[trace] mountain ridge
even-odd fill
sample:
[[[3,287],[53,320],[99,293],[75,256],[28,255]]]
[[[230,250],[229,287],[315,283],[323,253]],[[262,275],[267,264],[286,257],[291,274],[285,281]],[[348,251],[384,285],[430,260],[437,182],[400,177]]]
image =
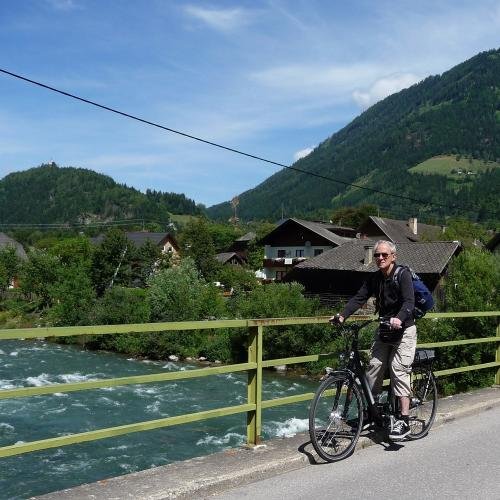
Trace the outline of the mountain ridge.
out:
[[[110,177],[88,169],[72,167],[60,167],[54,163],[49,163],[23,171],[10,173],[0,180],[0,223],[5,224],[48,224],[52,223],[69,224],[83,224],[93,222],[105,222],[120,219],[140,219],[164,222],[168,222],[172,213],[191,214],[200,214],[201,210],[194,201],[187,198],[183,194],[167,193],[151,190],[143,193],[134,188],[116,182]]]
[[[500,184],[500,172],[496,169],[478,175],[474,184],[459,190],[448,189],[446,180],[432,175],[418,176],[408,170],[431,157],[444,154],[467,156],[477,159],[498,161],[500,157],[500,49],[494,49],[477,55],[440,75],[432,76],[377,103],[362,113],[343,128],[323,141],[306,157],[296,162],[293,167],[349,184],[358,184],[361,179],[371,189],[399,194],[405,197],[428,202],[408,204],[408,200],[386,197],[357,189],[346,189],[344,185],[285,169],[274,174],[257,186],[239,195],[238,215],[243,219],[278,218],[284,211],[287,216],[313,216],[330,212],[343,205],[350,206],[367,203],[409,211],[424,218],[440,218],[450,215],[465,215],[462,206],[473,207],[467,217],[473,220],[498,220],[500,216],[495,192]],[[211,218],[224,219],[231,215],[230,205],[226,202],[208,208],[207,213]]]

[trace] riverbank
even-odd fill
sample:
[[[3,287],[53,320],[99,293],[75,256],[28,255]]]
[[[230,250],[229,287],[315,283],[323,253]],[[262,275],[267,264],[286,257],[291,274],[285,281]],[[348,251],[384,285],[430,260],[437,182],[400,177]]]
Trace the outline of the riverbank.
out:
[[[122,499],[139,498],[146,500],[171,499],[183,499],[208,496],[235,486],[240,486],[289,471],[321,463],[314,453],[307,434],[302,433],[290,438],[270,440],[255,448],[241,447],[148,470],[97,482],[49,494],[36,498],[46,500]],[[496,386],[440,399],[434,429],[453,420],[487,410],[500,405],[500,387]],[[356,452],[365,447],[377,444],[380,437],[364,433],[359,440]],[[426,439],[432,439],[432,431]]]

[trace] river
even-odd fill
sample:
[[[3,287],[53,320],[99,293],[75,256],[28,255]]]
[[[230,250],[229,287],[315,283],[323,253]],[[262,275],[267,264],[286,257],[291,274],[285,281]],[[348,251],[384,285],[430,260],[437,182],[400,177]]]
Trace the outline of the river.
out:
[[[125,386],[33,397],[0,400],[0,447],[8,445],[120,425],[244,403],[247,397],[246,373],[235,373],[179,381]],[[246,414],[226,417],[74,445],[0,459],[0,499],[20,499],[191,458],[242,445],[246,440]],[[33,341],[0,341],[0,390],[68,382],[74,382],[198,368],[196,364],[140,360],[105,352],[84,351],[79,348],[37,340]],[[263,412],[263,438],[284,437],[307,430],[308,402],[269,409]],[[318,384],[306,379],[282,375],[275,372],[264,371],[263,400],[314,391]]]

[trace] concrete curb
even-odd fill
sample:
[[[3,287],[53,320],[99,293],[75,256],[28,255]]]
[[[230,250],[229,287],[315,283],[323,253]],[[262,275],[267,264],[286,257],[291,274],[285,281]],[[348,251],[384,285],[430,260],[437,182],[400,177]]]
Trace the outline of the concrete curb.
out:
[[[111,500],[132,499],[156,500],[165,499],[205,498],[215,493],[290,471],[321,463],[316,457],[309,440],[309,435],[304,433],[291,438],[275,439],[253,448],[243,447],[168,465],[73,488],[38,497],[46,500],[57,499],[73,500],[78,499],[107,499]],[[432,430],[449,422],[487,410],[500,405],[500,389],[499,386],[447,397],[439,400],[438,411]],[[377,444],[375,440],[361,435],[356,450]]]

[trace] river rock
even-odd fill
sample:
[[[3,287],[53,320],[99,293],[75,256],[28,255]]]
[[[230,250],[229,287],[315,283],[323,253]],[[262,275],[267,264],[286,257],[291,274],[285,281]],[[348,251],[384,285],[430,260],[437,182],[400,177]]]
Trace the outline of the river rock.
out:
[[[281,372],[285,372],[287,369],[287,365],[278,365],[274,367],[276,371]]]
[[[175,355],[171,355],[167,358],[171,361],[176,362],[179,360],[179,357]]]

